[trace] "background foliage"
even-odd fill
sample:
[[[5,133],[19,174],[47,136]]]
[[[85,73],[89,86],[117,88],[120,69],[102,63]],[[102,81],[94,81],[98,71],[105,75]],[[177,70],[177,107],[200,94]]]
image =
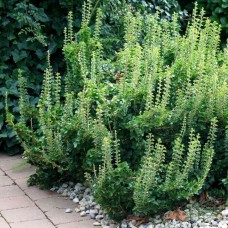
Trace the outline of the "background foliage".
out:
[[[4,123],[5,116],[4,111],[4,106],[5,94],[7,91],[9,100],[8,103],[9,107],[15,114],[18,120],[18,105],[17,100],[18,96],[17,83],[18,85],[17,75],[18,67],[23,71],[28,83],[30,94],[29,102],[32,104],[37,104],[38,96],[40,92],[40,86],[43,76],[43,72],[47,65],[47,50],[49,50],[52,55],[52,64],[55,70],[62,71],[63,69],[63,57],[61,52],[63,36],[63,29],[66,24],[66,16],[72,5],[66,3],[70,1],[42,1],[38,3],[37,1],[25,1],[11,0],[9,1],[1,1],[0,6],[1,39],[2,41],[0,45],[1,52],[0,81],[0,126],[1,132],[0,136],[1,148],[2,148],[12,154],[19,152],[19,147],[12,129]],[[81,1],[78,1],[78,7],[75,15],[77,20],[77,12],[81,18],[80,9]],[[75,20],[75,27],[80,26],[80,21]]]
[[[8,91],[9,107],[16,115],[18,120],[18,104],[17,102],[18,92],[16,87],[18,83],[17,78],[17,68],[23,69],[24,75],[27,79],[30,92],[30,96],[29,101],[33,104],[37,104],[37,98],[40,91],[40,84],[43,78],[42,73],[47,66],[46,55],[48,49],[52,55],[52,65],[55,71],[65,72],[65,66],[63,60],[62,50],[63,44],[63,29],[66,25],[66,16],[70,9],[74,14],[74,20],[73,25],[77,33],[81,23],[81,16],[83,0],[73,1],[60,0],[58,1],[40,1],[26,0],[22,1],[14,0],[0,1],[1,37],[2,41],[0,45],[0,49],[2,54],[1,58],[0,77],[0,128],[1,132],[0,137],[0,141],[1,149],[7,150],[9,154],[14,154],[19,152],[18,142],[15,137],[15,134],[10,127],[5,124],[4,104],[5,94]],[[101,39],[103,36],[104,49],[107,56],[111,57],[114,52],[113,45],[117,49],[121,47],[123,34],[123,17],[130,6],[143,14],[147,12],[152,13],[159,12],[162,18],[170,19],[173,12],[178,12],[180,17],[183,28],[185,27],[193,8],[193,1],[179,1],[175,0],[169,1],[126,0],[122,1],[92,0],[91,27],[94,27],[96,8],[100,7],[103,12],[103,21],[105,22],[101,30]],[[208,16],[222,24],[223,32],[223,41],[227,36],[227,15],[226,13],[227,5],[226,1],[209,1],[200,0],[199,4],[205,8]]]

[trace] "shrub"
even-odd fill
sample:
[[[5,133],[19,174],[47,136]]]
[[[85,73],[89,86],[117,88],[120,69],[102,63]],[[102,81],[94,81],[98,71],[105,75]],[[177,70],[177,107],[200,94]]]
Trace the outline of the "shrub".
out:
[[[173,21],[160,20],[158,14],[152,15],[142,15],[134,12],[128,11],[124,17],[125,31],[123,47],[110,59],[105,58],[103,54],[103,46],[100,37],[102,13],[98,11],[96,25],[92,30],[88,25],[91,14],[91,6],[89,2],[83,8],[82,29],[74,36],[72,25],[72,14],[69,15],[69,28],[65,32],[65,40],[63,50],[68,71],[61,88],[59,73],[54,76],[50,64],[45,73],[44,82],[37,109],[28,108],[24,81],[20,79],[21,90],[20,105],[21,118],[20,123],[14,123],[12,115],[7,111],[8,123],[15,129],[25,150],[24,156],[31,162],[37,165],[36,181],[40,184],[51,184],[59,178],[80,179],[83,171],[90,173],[102,166],[94,192],[102,192],[107,184],[112,184],[117,188],[126,188],[121,197],[115,200],[125,209],[117,213],[119,207],[114,206],[109,212],[113,218],[119,219],[131,210],[132,201],[125,205],[124,197],[127,191],[134,192],[135,211],[149,213],[155,212],[148,209],[148,205],[140,205],[137,199],[139,192],[145,193],[143,187],[149,188],[150,205],[154,205],[158,200],[163,206],[172,201],[172,193],[178,193],[174,198],[179,200],[186,199],[200,190],[208,173],[214,151],[215,157],[207,181],[206,189],[213,184],[222,184],[222,179],[226,178],[227,164],[224,151],[226,137],[224,132],[228,122],[227,75],[228,54],[227,48],[222,51],[218,49],[220,40],[219,36],[220,28],[205,17],[203,11],[199,14],[194,10],[193,21],[189,24],[185,35],[180,35],[177,15],[173,15]],[[174,162],[175,166],[172,168],[172,158],[175,161],[176,151],[182,152],[182,148],[188,148],[188,153],[183,153],[184,166],[179,166]],[[146,159],[143,151],[148,150],[149,143],[153,149],[154,144],[146,140],[146,135],[154,134],[154,138],[157,143],[151,156],[147,152]],[[213,148],[214,134],[209,133],[211,119],[217,119],[217,139]],[[158,181],[165,187],[160,199],[159,193],[154,190],[153,185]],[[136,175],[136,183],[132,190],[132,182],[123,173],[122,169],[131,174]],[[106,196],[97,193],[98,201],[106,205],[112,190]],[[180,184],[172,187],[171,175],[174,170]],[[125,162],[113,167],[112,156],[113,146],[115,150],[116,160]],[[186,174],[183,180],[176,171],[177,167]],[[38,123],[38,130],[32,129],[31,118],[33,123]],[[152,177],[151,182],[142,178],[147,175]],[[159,175],[159,180],[154,181],[153,175]],[[181,131],[182,125],[183,121],[187,129]],[[199,170],[198,176],[194,176],[195,170]],[[62,100],[59,94],[64,89]],[[160,162],[161,167],[157,168],[156,162]],[[104,185],[98,183],[100,179],[104,181]],[[211,133],[216,129],[212,124]],[[195,134],[191,129],[195,130],[201,137]],[[182,185],[191,186],[188,190]],[[205,145],[201,153],[201,145]],[[124,180],[128,186],[122,185]],[[178,138],[180,130],[182,137]],[[162,210],[158,208],[153,210]]]
[[[93,187],[96,200],[108,214],[110,218],[116,221],[120,221],[124,218],[131,214],[132,214],[132,210],[134,205],[133,196],[133,173],[126,162],[123,162],[118,164],[116,168],[112,168],[108,170],[103,170],[105,169],[100,170],[102,174],[101,173],[96,183]]]
[[[0,49],[2,54],[0,72],[0,128],[1,132],[0,137],[0,147],[12,155],[20,152],[20,148],[14,132],[10,126],[5,124],[4,102],[6,91],[8,94],[8,104],[9,108],[14,114],[16,120],[19,120],[18,100],[19,94],[17,88],[17,68],[21,69],[29,87],[29,102],[35,105],[37,103],[40,92],[43,72],[47,66],[46,57],[46,52],[48,49],[52,56],[52,65],[54,71],[58,71],[62,74],[65,74],[66,68],[63,59],[62,51],[63,43],[63,30],[66,25],[66,18],[67,12],[71,10],[74,12],[75,18],[72,25],[77,32],[79,30],[81,23],[82,0],[74,1],[59,0],[59,1],[52,0],[46,1],[22,0],[24,1],[12,0],[0,2],[1,16],[1,35],[4,41],[1,42]],[[94,5],[91,9],[91,27],[95,25],[94,13],[98,7],[102,8],[104,15],[103,19],[105,23],[101,31],[103,39],[105,53],[111,57],[115,51],[114,47],[121,47],[122,42],[120,40],[123,36],[123,17],[130,5],[142,12],[153,12],[158,9],[162,17],[169,18],[172,12],[179,11],[179,6],[176,0],[172,1],[171,4],[155,1],[152,3],[145,1],[109,1],[105,0],[101,1],[90,0]]]
[[[200,137],[191,130],[189,138],[189,145],[187,154],[185,154],[185,149],[182,140],[183,135],[180,135],[174,142],[171,161],[167,164],[165,157],[166,150],[159,139],[155,146],[153,137],[150,133],[147,139],[146,152],[141,161],[141,166],[136,174],[136,178],[134,178],[134,174],[125,161],[121,164],[115,151],[112,147],[110,138],[105,137],[103,143],[103,165],[99,172],[99,174],[95,181],[94,188],[95,198],[112,219],[119,221],[133,212],[139,215],[148,215],[161,212],[167,210],[174,209],[179,205],[181,201],[188,199],[195,194],[201,189],[207,175],[209,171],[214,153],[214,145],[216,126],[216,121],[214,118],[209,134],[208,141],[204,146],[203,150],[201,150]],[[116,157],[115,162],[115,168],[112,164],[112,157]],[[186,125],[184,125],[181,132],[184,133]]]

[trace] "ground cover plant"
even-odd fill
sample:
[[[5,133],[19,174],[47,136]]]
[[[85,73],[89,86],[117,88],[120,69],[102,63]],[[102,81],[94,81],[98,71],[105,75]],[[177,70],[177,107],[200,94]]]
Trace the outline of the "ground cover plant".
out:
[[[204,11],[198,12],[195,8],[192,22],[188,25],[186,35],[179,35],[180,28],[177,15],[173,15],[172,21],[161,20],[158,14],[152,15],[143,15],[130,10],[126,14],[124,20],[124,42],[121,48],[109,59],[105,56],[100,33],[102,26],[102,12],[98,10],[94,29],[89,28],[92,7],[89,1],[84,5],[81,29],[75,36],[73,29],[73,15],[69,12],[69,25],[65,32],[65,38],[63,50],[67,67],[67,74],[63,80],[59,73],[54,73],[48,56],[48,67],[45,72],[42,90],[37,107],[29,104],[25,80],[19,70],[20,110],[21,117],[19,123],[14,122],[14,117],[7,109],[7,120],[9,125],[13,127],[25,151],[24,156],[29,162],[37,166],[36,174],[30,178],[30,182],[48,187],[64,180],[81,180],[85,171],[87,177],[91,176],[96,199],[112,218],[119,220],[131,213],[146,215],[169,209],[174,202],[178,203],[198,193],[202,188],[207,189],[217,185],[224,191],[227,186],[227,163],[228,88],[227,83],[228,49],[220,50],[220,27],[204,16]]]

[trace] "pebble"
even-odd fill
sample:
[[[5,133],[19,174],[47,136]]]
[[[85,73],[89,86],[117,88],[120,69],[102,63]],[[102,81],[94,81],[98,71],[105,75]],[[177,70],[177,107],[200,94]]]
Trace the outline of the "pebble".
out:
[[[98,215],[94,218],[96,218],[96,220],[100,220],[104,218],[104,215]]]
[[[186,222],[182,222],[182,227],[185,228],[190,228],[191,227],[191,223]]]
[[[65,183],[63,184],[62,184],[61,188],[67,188],[69,186],[67,185],[69,184]]]
[[[98,214],[101,215],[104,213],[103,210],[99,210]]]
[[[218,224],[218,222],[214,220],[211,220],[211,224],[214,226],[217,226]]]
[[[83,217],[87,215],[85,211],[82,211],[80,214],[81,217]]]
[[[83,206],[81,206],[80,209],[81,211],[85,211],[85,207]]]
[[[74,204],[75,203],[79,203],[79,199],[77,197],[73,199]]]
[[[65,213],[72,213],[74,211],[70,208],[67,208],[65,211]]]
[[[221,213],[224,217],[228,217],[228,209],[226,209],[221,212]]]
[[[133,221],[129,222],[129,224],[128,224],[130,228],[138,228],[134,225],[136,225],[136,221],[135,220],[131,220]]]
[[[62,194],[62,196],[65,196],[63,197],[68,196],[68,191],[69,190],[65,189]]]
[[[139,228],[208,228],[228,228],[228,209],[227,207],[221,211],[217,208],[207,208],[201,207],[199,203],[192,202],[187,204],[184,211],[187,213],[188,217],[185,221],[175,221],[177,220],[167,221],[165,218],[169,212],[167,212],[163,215],[156,215],[149,218],[149,223],[140,225]],[[102,228],[136,228],[136,221],[132,220],[132,221],[123,220],[120,224],[116,224],[108,218],[105,212],[100,205],[96,204],[92,192],[91,188],[85,187],[82,184],[78,183],[75,186],[72,182],[63,184],[59,187],[54,187],[49,190],[56,191],[66,197],[68,196],[75,204],[79,204],[80,208],[75,208],[75,212],[80,212],[81,217],[89,215],[91,219],[95,219],[98,220],[94,222],[94,226],[102,226]],[[72,213],[72,209],[68,208],[64,211],[67,213]]]
[[[91,209],[89,212],[90,216],[91,219],[95,219],[96,215],[97,215],[96,211]]]
[[[204,228],[209,227],[210,227],[210,223],[209,223],[203,222],[205,223],[201,223],[200,226],[201,227],[206,227]]]
[[[111,228],[115,228],[119,227],[115,224],[110,224],[109,228],[110,227]]]
[[[146,227],[148,228],[154,228],[154,226],[155,225],[151,224]]]
[[[127,228],[128,226],[128,224],[121,224],[121,228]]]
[[[95,205],[95,207],[93,208],[100,210],[101,209],[100,205]]]
[[[55,186],[51,188],[50,191],[54,191],[53,192],[57,189],[59,189],[55,187]]]
[[[225,221],[220,221],[218,224],[218,228],[228,228],[228,227]]]
[[[76,194],[74,192],[70,192],[69,198],[72,200],[76,197]]]
[[[58,194],[62,194],[63,193],[65,189],[64,189],[60,187],[57,191]]]

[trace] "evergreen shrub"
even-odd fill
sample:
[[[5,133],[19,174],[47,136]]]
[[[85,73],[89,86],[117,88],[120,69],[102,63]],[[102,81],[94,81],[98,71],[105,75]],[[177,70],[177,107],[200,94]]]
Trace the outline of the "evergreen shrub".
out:
[[[228,114],[227,83],[228,49],[220,50],[220,27],[204,16],[204,10],[197,14],[197,9],[194,10],[193,21],[189,24],[185,35],[181,35],[177,15],[173,15],[172,21],[160,20],[159,15],[143,15],[130,11],[125,14],[124,39],[123,47],[110,59],[106,58],[100,36],[102,25],[102,12],[98,11],[94,29],[89,28],[89,20],[91,16],[91,2],[84,4],[81,31],[74,35],[72,13],[69,14],[69,25],[65,32],[65,38],[63,50],[67,67],[67,73],[62,87],[60,74],[54,73],[48,60],[48,67],[45,72],[42,90],[37,107],[29,107],[25,81],[19,73],[20,95],[19,103],[21,116],[19,124],[14,122],[14,117],[7,109],[7,121],[14,129],[25,150],[24,157],[31,163],[37,165],[37,171],[31,180],[35,183],[46,187],[63,180],[80,180],[85,171],[94,178],[94,190],[96,199],[112,218],[119,220],[132,211],[141,214],[150,214],[169,208],[174,202],[178,203],[198,193],[202,187],[207,188],[217,185],[224,188],[227,176],[227,136]],[[34,123],[38,126],[37,130],[33,128]],[[61,90],[65,96],[60,98]],[[117,189],[121,190],[117,195]],[[109,202],[114,202],[111,206]]]

